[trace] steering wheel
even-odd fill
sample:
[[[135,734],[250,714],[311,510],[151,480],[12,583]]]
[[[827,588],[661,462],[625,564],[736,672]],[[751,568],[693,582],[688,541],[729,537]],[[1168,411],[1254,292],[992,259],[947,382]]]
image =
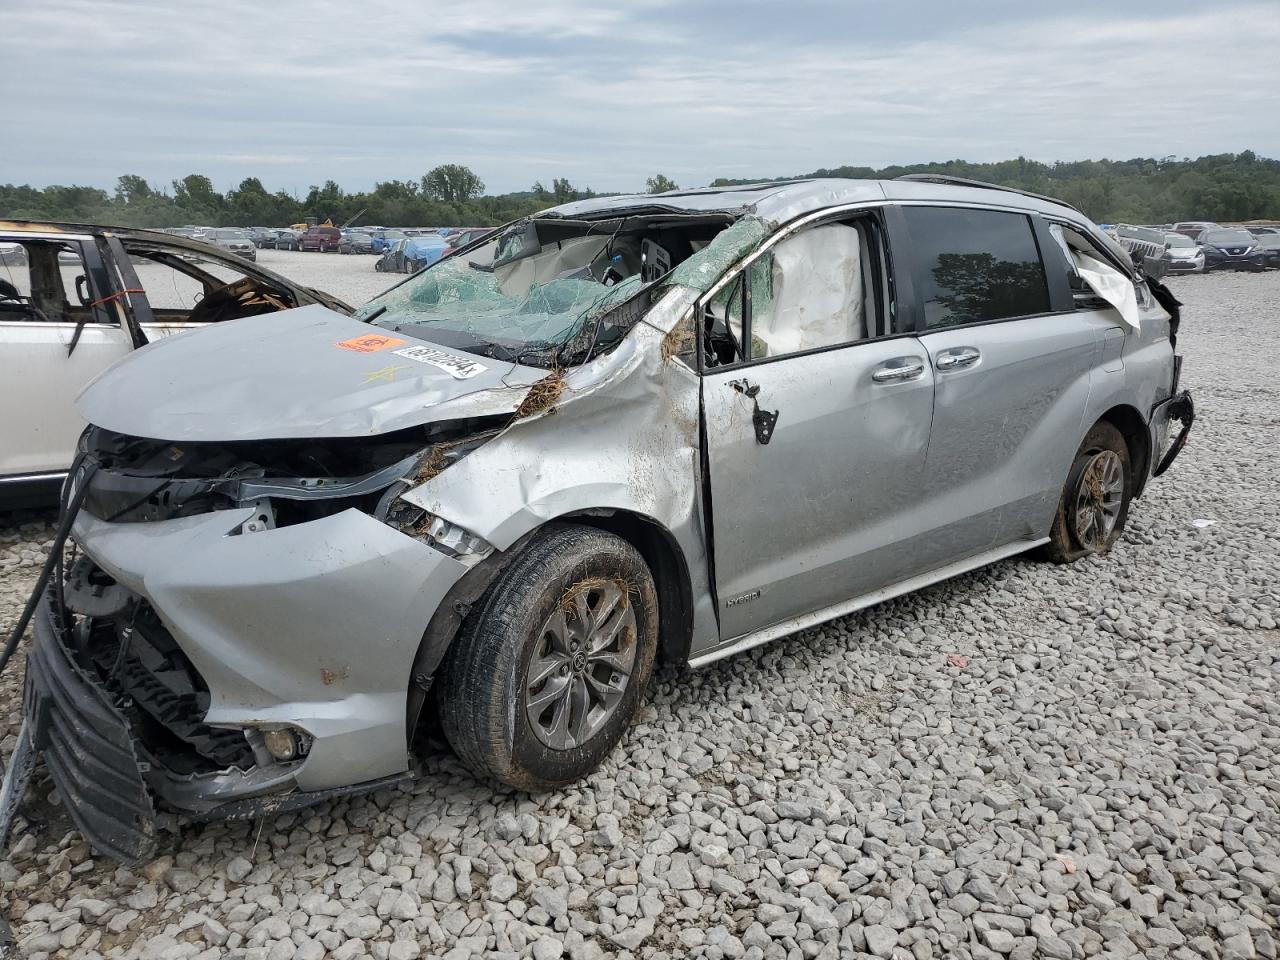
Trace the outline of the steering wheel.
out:
[[[21,301],[23,298],[16,287],[7,280],[0,279],[0,301]]]

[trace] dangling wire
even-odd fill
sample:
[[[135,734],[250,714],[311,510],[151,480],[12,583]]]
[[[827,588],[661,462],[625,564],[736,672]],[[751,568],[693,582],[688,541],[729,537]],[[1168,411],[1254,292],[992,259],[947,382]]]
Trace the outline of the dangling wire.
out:
[[[75,493],[68,498],[66,494],[77,471],[74,465],[64,486],[61,510],[61,519],[45,563],[38,577],[31,595],[18,619],[17,624],[0,651],[0,673],[2,673],[16,650],[35,612],[54,571],[61,569],[63,548],[72,526],[90,486],[90,481],[97,469],[97,465],[91,463],[85,469]],[[61,598],[61,578],[59,578],[58,594]]]

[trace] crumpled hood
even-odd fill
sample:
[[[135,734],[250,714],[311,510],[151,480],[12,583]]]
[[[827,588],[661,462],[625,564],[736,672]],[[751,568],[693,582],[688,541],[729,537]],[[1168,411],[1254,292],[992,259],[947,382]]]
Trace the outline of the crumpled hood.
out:
[[[266,315],[246,318],[159,340],[124,358],[89,384],[76,400],[77,410],[92,424],[130,435],[187,442],[372,436],[435,421],[513,412],[534,382],[546,376],[547,371],[481,357],[360,322],[316,305]]]

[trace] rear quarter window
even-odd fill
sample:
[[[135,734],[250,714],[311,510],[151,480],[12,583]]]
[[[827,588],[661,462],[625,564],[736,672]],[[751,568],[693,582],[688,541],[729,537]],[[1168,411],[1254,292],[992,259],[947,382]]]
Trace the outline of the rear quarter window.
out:
[[[905,206],[903,210],[911,241],[917,296],[922,304],[926,330],[1046,313],[1051,310],[1048,284],[1030,218],[1024,214],[950,207]]]

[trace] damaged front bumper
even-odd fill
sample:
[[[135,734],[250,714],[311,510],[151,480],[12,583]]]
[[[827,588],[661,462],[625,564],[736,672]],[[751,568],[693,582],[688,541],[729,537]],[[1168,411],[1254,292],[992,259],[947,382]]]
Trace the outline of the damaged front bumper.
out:
[[[467,566],[355,508],[305,523],[250,534],[240,532],[256,510],[230,509],[154,522],[108,523],[82,511],[73,530],[83,556],[64,588],[67,605],[81,614],[63,617],[52,586],[40,606],[27,668],[25,737],[33,754],[42,755],[75,823],[94,847],[125,862],[144,858],[153,847],[156,812],[167,810],[202,819],[255,816],[393,782],[409,775],[408,696],[414,660],[433,613]],[[283,757],[263,739],[268,732],[285,733],[296,749]],[[21,794],[21,783],[9,783],[5,795]],[[10,780],[22,777],[19,764],[11,764]]]
[[[1190,431],[1195,419],[1195,407],[1190,391],[1181,390],[1160,403],[1154,408],[1152,420],[1156,428],[1157,445],[1156,450],[1159,455],[1152,470],[1152,477],[1159,477],[1168,470],[1179,455],[1188,440]],[[1177,435],[1170,440],[1170,435],[1174,422],[1181,425]]]

